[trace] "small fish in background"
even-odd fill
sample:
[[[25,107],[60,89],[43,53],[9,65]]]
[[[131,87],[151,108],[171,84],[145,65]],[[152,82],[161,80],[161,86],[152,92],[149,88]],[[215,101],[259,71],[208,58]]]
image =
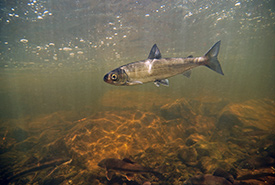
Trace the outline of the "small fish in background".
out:
[[[98,166],[106,169],[106,176],[108,180],[111,180],[112,178],[115,174],[117,172],[124,174],[129,181],[133,180],[134,178],[134,174],[136,173],[140,173],[142,174],[147,173],[151,173],[155,175],[156,177],[161,178],[163,177],[161,173],[156,169],[145,167],[139,164],[134,162],[129,159],[125,158],[122,160],[114,158],[108,158],[104,159],[98,163]],[[147,184],[149,183],[148,181]]]
[[[127,64],[119,67],[106,74],[103,79],[107,83],[114,85],[121,86],[128,86],[141,84],[149,82],[153,82],[158,88],[160,84],[165,86],[169,86],[169,82],[167,78],[174,76],[178,74],[182,74],[190,78],[191,73],[191,69],[200,66],[205,66],[213,70],[222,75],[223,75],[223,71],[217,58],[219,51],[221,41],[216,42],[205,55],[201,57],[194,57],[190,55],[186,58],[162,58],[160,51],[156,44],[152,48],[148,57],[146,60],[139,61]]]

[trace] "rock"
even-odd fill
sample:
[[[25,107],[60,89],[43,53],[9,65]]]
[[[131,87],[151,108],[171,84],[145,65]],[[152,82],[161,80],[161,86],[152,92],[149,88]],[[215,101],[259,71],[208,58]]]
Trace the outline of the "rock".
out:
[[[15,142],[19,142],[23,141],[29,137],[29,135],[27,131],[19,127],[14,127],[14,128],[8,131],[6,137],[10,137],[15,139],[17,141]]]
[[[195,146],[196,148],[196,150],[198,154],[198,156],[202,157],[206,156],[210,156],[210,151],[209,153],[208,149],[202,148],[199,146]]]
[[[188,179],[188,180],[184,182],[184,185],[231,185],[233,184],[225,179],[226,178],[221,177],[208,174],[206,175],[197,175]]]
[[[236,125],[244,128],[248,128],[256,130],[275,130],[275,105],[274,101],[266,99],[262,99],[264,100],[250,100],[243,103],[237,104],[230,104],[224,108],[221,112],[217,123],[216,124],[217,128],[222,129],[230,129]]]
[[[146,151],[149,148],[155,149],[168,142],[170,133],[168,129],[161,123],[165,121],[153,113],[146,112],[120,111],[116,112],[112,111],[96,115],[94,119],[88,119],[72,128],[72,132],[65,137],[65,142],[67,147],[73,155],[77,158],[86,161],[81,163],[86,165],[89,169],[95,169],[99,160],[105,158],[124,158],[127,156],[133,156]],[[171,140],[172,140],[177,136],[172,136]]]
[[[228,173],[224,170],[220,168],[218,168],[214,171],[213,175],[208,174],[196,175],[190,178],[184,182],[184,185],[233,185],[234,183],[234,179],[232,175]]]
[[[197,143],[196,142],[196,141],[191,138],[190,138],[188,139],[187,139],[185,144],[187,145],[185,146],[191,146]]]
[[[261,168],[263,169],[249,170],[239,170],[238,172],[238,176],[235,181],[234,185],[241,185],[245,184],[245,185],[249,184],[250,185],[262,185],[271,184],[273,185],[275,181],[274,169],[270,168]]]
[[[18,143],[17,142],[14,146],[14,149],[20,151],[24,151],[26,152],[34,147],[37,143],[36,139],[35,139],[31,137],[26,140]]]
[[[229,181],[229,182],[234,183],[234,179],[233,176],[221,168],[217,168],[214,172],[213,175],[216,176],[222,177]]]
[[[197,143],[192,147],[196,148],[197,153],[199,162],[197,166],[203,173],[207,173],[211,172],[220,167],[226,170],[228,170],[233,167],[232,166],[231,164],[237,159],[235,159],[238,153],[232,153],[232,151],[228,149],[226,144],[217,142],[211,142],[201,141]]]
[[[229,101],[225,99],[214,97],[202,97],[204,98],[196,99],[192,99],[188,101],[191,106],[193,111],[200,115],[213,117],[217,117],[220,112],[225,106],[229,104]]]
[[[243,169],[257,169],[261,168],[270,167],[275,165],[275,159],[271,157],[266,156],[266,157],[253,156],[246,159],[245,159],[241,162],[240,162],[238,166]]]
[[[271,158],[275,158],[275,144],[272,144],[267,147],[266,148],[267,153],[268,151],[268,156],[273,157]]]
[[[79,117],[80,113],[58,112],[47,115],[42,115],[36,118],[28,118],[17,120],[12,124],[4,123],[0,130],[0,135],[3,141],[0,145],[2,154],[1,155],[0,182],[18,170],[27,170],[26,165],[35,167],[63,157],[71,161],[69,165],[63,163],[57,166],[46,167],[38,172],[36,176],[31,173],[27,176],[23,176],[13,183],[58,183],[65,184],[70,182],[77,183],[85,182],[91,184],[141,184],[147,181],[153,184],[181,184],[191,176],[201,173],[209,173],[220,167],[226,170],[236,169],[235,176],[239,176],[246,182],[250,182],[250,177],[257,178],[245,173],[254,170],[259,170],[259,175],[270,180],[270,171],[266,172],[274,163],[274,122],[274,103],[268,100],[252,100],[242,103],[227,104],[225,100],[202,100],[188,100],[183,98],[175,101],[157,100],[163,98],[150,92],[146,96],[155,98],[154,103],[149,101],[142,105],[131,96],[136,92],[128,92],[124,94],[119,90],[116,101],[110,99],[112,111],[102,111],[86,117]],[[116,158],[130,158],[143,165],[155,168],[165,166],[163,173],[165,179],[162,181],[149,175],[138,175],[135,181],[129,182],[123,177],[118,176],[110,183],[105,176],[105,172],[100,170],[97,165],[100,160],[111,157]],[[194,177],[191,183],[219,183],[224,184],[232,182],[221,173],[217,173],[212,175],[208,174]],[[126,95],[131,101],[120,102],[119,95]],[[101,103],[108,107],[107,93]],[[23,137],[17,137],[13,133],[21,133]],[[16,125],[23,122],[24,127]],[[218,115],[219,109],[222,109]]]
[[[198,165],[197,164],[198,162],[197,157],[198,155],[196,149],[194,148],[188,147],[190,148],[184,148],[179,150],[178,153],[178,157],[181,161],[187,165],[192,166]]]
[[[188,101],[186,99],[182,98],[183,99],[179,99],[172,103],[168,104],[162,106],[160,110],[161,114],[165,119],[170,120],[180,118],[190,122],[191,121],[190,119],[194,118],[196,115]]]

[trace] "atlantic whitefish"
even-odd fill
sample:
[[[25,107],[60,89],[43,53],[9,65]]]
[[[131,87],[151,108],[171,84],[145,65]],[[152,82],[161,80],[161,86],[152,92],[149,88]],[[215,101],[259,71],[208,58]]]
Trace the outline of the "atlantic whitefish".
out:
[[[205,66],[213,70],[222,75],[224,75],[220,64],[217,58],[219,51],[221,41],[216,42],[206,54],[200,57],[189,56],[185,58],[162,58],[160,51],[155,43],[151,49],[151,50],[147,59],[130,63],[119,67],[111,71],[104,76],[103,80],[108,83],[113,85],[122,86],[128,86],[141,84],[149,82],[154,82],[156,86],[162,85],[169,86],[169,82],[167,78],[174,76],[178,74],[182,74],[190,78],[191,73],[191,69],[200,66]]]

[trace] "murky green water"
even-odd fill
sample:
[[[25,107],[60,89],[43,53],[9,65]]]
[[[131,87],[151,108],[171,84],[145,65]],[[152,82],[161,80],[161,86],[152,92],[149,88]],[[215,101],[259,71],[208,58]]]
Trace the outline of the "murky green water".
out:
[[[120,110],[130,109],[134,111],[151,111],[158,110],[163,106],[182,98],[190,100],[209,100],[215,102],[222,99],[231,103],[240,103],[250,100],[267,99],[271,102],[275,100],[275,60],[275,21],[274,1],[270,0],[258,1],[249,0],[237,1],[206,1],[188,0],[184,1],[146,0],[136,1],[122,0],[103,1],[87,0],[69,1],[40,0],[9,1],[5,0],[0,2],[0,103],[0,118],[2,139],[6,137],[9,129],[5,126],[12,120],[21,120],[20,128],[26,128],[30,120],[64,111],[76,116],[69,121],[75,123],[75,121],[108,111],[114,112]],[[170,87],[157,87],[152,83],[128,87],[120,87],[109,85],[103,81],[103,76],[108,72],[121,65],[136,61],[146,59],[153,44],[157,44],[163,57],[186,57],[190,55],[198,57],[203,55],[217,40],[221,40],[220,52],[218,57],[225,75],[221,76],[205,67],[194,68],[190,79],[179,75],[169,79]]]

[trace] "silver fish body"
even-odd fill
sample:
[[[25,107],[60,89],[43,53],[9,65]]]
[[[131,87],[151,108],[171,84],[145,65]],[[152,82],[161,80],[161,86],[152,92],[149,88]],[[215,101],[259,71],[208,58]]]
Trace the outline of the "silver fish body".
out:
[[[144,60],[131,63],[121,66],[112,71],[108,73],[104,76],[104,81],[111,84],[120,86],[125,85],[134,85],[141,84],[149,82],[154,82],[158,86],[160,84],[168,86],[170,82],[166,79],[173,76],[180,74],[185,74],[186,76],[190,76],[191,69],[202,65],[206,66],[218,73],[223,74],[220,64],[217,58],[218,53],[220,45],[220,41],[218,41],[204,56],[200,57],[196,57],[190,56],[186,58],[162,58],[159,49],[155,44],[152,48],[148,58]]]

